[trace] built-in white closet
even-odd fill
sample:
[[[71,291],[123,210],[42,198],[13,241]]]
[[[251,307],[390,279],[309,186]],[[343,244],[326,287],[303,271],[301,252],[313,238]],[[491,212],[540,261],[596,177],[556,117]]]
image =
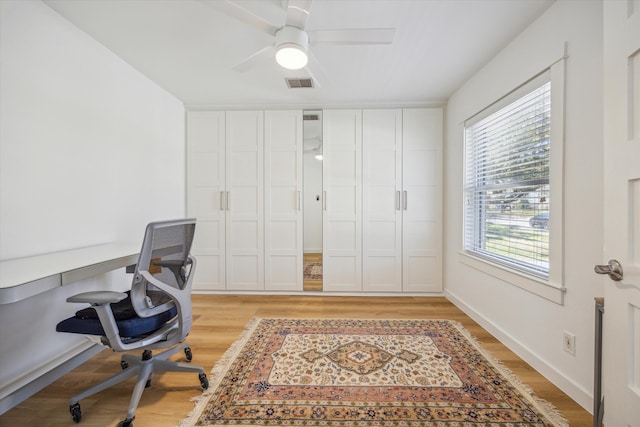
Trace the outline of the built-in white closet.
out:
[[[187,122],[187,214],[197,218],[196,232],[191,250],[198,262],[197,277],[194,282],[194,290],[225,290],[225,242],[226,220],[225,201],[226,197],[225,174],[226,157],[225,122],[225,112],[189,112]]]
[[[190,112],[187,120],[188,168],[187,214],[198,219],[196,235],[192,250],[198,261],[198,276],[194,290],[264,290],[264,113],[260,111],[234,111],[230,112]]]
[[[362,291],[362,171],[362,110],[323,110],[323,291]]]
[[[442,109],[345,109],[323,111],[323,290],[329,292],[442,292]],[[189,112],[187,118],[188,163],[187,214],[198,219],[193,251],[198,260],[198,272],[194,289],[217,291],[302,291],[303,249],[302,171],[303,157],[302,110],[289,111],[269,111]]]
[[[442,109],[402,109],[402,166],[402,249],[403,269],[402,292],[442,292],[442,231],[443,227],[442,214],[442,180],[443,116]]]
[[[367,110],[340,110],[324,112],[324,143],[325,149],[324,172],[325,198],[324,225],[324,289],[332,291],[397,292],[440,292],[442,288],[442,220],[441,216],[442,184],[442,109],[371,109]]]
[[[402,110],[363,110],[363,290],[372,292],[381,291],[402,291],[403,269],[402,255],[403,232],[402,220],[404,209],[403,201],[408,199],[408,194],[403,194],[402,181],[403,168],[402,135]]]
[[[265,111],[265,138],[265,289],[279,291],[301,291],[303,287],[303,212],[302,208],[303,172],[303,133],[302,110],[295,111]]]

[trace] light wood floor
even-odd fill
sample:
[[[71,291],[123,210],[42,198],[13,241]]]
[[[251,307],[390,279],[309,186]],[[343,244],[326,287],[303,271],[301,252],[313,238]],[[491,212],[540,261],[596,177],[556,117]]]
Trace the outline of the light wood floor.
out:
[[[455,320],[463,324],[483,345],[535,391],[537,395],[555,405],[569,421],[571,426],[592,426],[592,416],[578,405],[444,298],[428,297],[365,297],[194,295],[194,324],[188,340],[193,350],[193,363],[204,366],[208,373],[225,351],[238,337],[247,322],[254,316],[261,317],[418,319],[437,318]],[[74,425],[68,411],[69,397],[120,369],[119,354],[105,350],[94,358],[0,417],[0,426],[32,426],[45,427]],[[175,426],[195,407],[190,399],[200,394],[199,382],[195,374],[168,373],[155,375],[152,387],[144,391],[136,416],[135,427],[152,427]],[[120,385],[81,401],[83,417],[79,427],[97,427],[114,426],[125,417],[132,386],[131,381]]]

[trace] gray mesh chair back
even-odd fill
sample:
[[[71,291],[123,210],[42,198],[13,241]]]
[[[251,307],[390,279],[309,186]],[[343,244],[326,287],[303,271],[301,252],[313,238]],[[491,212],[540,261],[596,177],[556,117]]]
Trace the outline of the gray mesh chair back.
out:
[[[195,232],[195,220],[187,219],[151,223],[147,225],[138,263],[135,269],[131,291],[131,302],[139,317],[149,317],[168,310],[173,305],[177,307],[179,320],[175,334],[166,339],[176,342],[185,338],[190,331],[192,322],[191,305],[191,291],[196,261],[190,255],[191,246]]]

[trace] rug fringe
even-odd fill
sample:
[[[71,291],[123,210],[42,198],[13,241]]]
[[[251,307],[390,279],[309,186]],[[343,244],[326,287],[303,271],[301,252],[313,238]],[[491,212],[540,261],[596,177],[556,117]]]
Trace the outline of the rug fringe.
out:
[[[511,384],[520,391],[523,396],[529,397],[532,404],[556,427],[569,427],[568,421],[556,407],[551,403],[538,397],[530,386],[526,384],[504,364],[491,353],[483,347],[481,342],[474,336],[460,323],[456,321],[450,320],[448,321],[457,328],[476,348]]]
[[[209,387],[200,395],[191,399],[195,404],[194,409],[175,427],[191,427],[195,425],[206,406],[209,397],[217,387],[220,382],[224,377],[232,362],[236,357],[238,352],[242,349],[246,341],[251,335],[256,327],[262,319],[255,316],[246,324],[238,339],[228,348],[220,359],[216,363],[211,370],[209,376]]]

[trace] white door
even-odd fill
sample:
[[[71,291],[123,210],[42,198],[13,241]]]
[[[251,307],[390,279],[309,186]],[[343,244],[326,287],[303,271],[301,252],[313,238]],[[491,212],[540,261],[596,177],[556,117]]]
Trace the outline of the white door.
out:
[[[402,109],[381,109],[379,110],[364,110],[362,119],[363,159],[363,245],[363,290],[370,292],[398,292],[402,290],[402,123]]]
[[[189,112],[187,119],[187,215],[197,219],[196,231],[192,251],[198,262],[198,269],[193,287],[196,290],[225,290],[225,198],[226,194],[225,181],[225,112],[202,112]]]
[[[442,292],[442,168],[442,136],[443,118],[442,109],[403,109],[403,179],[402,209],[403,215],[403,282],[402,291],[407,292]]]
[[[227,149],[226,168],[226,290],[264,290],[264,284],[264,152],[264,113],[260,111],[234,111],[226,113],[226,145]]]
[[[604,423],[607,427],[640,426],[640,0],[630,1],[604,1],[604,128],[604,175],[605,201],[604,254],[603,265],[607,265],[607,260],[616,259],[622,265],[623,279],[618,282],[604,278],[603,367]]]
[[[265,138],[265,290],[301,291],[303,287],[303,268],[302,173],[303,139],[302,130],[302,110],[295,111],[266,111],[264,120]]]
[[[362,140],[362,112],[358,110],[325,110],[323,114],[323,261],[323,291],[362,291],[362,247],[361,186],[362,164],[361,160]]]

